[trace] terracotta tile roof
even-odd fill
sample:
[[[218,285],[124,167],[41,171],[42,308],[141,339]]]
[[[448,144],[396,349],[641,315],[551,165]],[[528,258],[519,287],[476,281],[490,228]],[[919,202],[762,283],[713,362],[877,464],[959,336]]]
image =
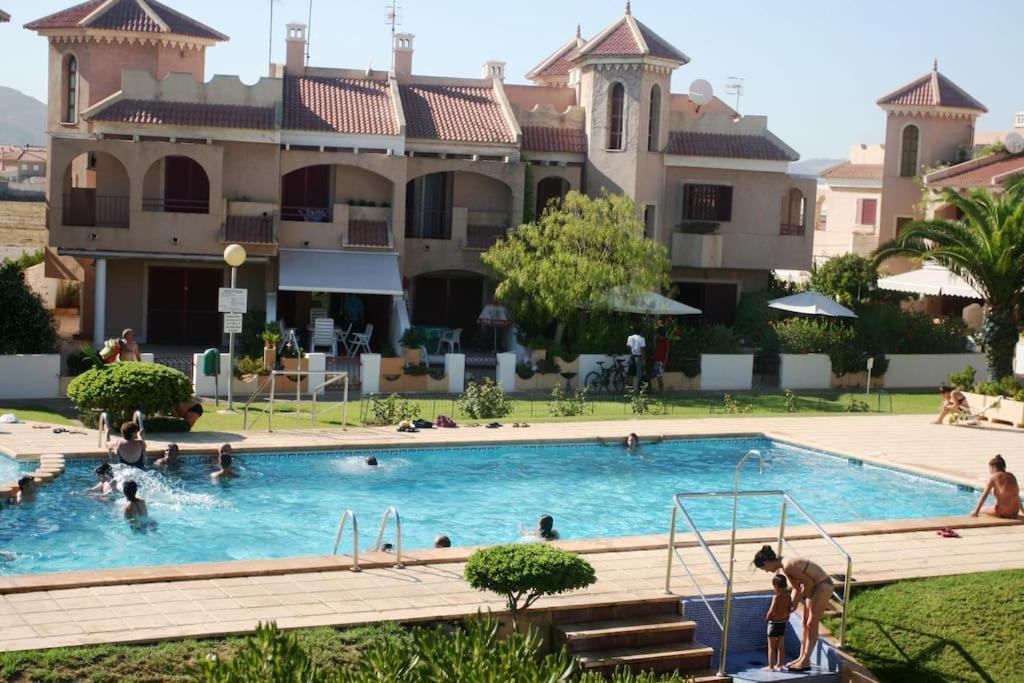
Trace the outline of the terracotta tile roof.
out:
[[[679,61],[686,63],[690,61],[688,57],[654,32],[649,27],[638,21],[635,22],[642,36],[648,47],[648,52],[651,56]]]
[[[942,74],[934,70],[900,88],[884,96],[877,101],[878,105],[903,106],[924,106],[945,107],[965,109],[987,112],[987,108]]]
[[[522,130],[523,136],[523,149],[527,151],[561,153],[586,153],[586,138],[584,130],[575,128],[564,128],[533,126],[523,126]]]
[[[628,14],[604,30],[580,49],[580,56],[651,56],[686,63],[690,61],[688,57],[654,32],[650,28],[633,18],[632,14]]]
[[[1003,183],[1011,177],[1018,175],[1024,175],[1024,153],[1014,154],[999,153],[979,160],[969,161],[959,165],[965,167],[961,171],[955,172],[935,180],[931,180],[926,177],[926,183],[929,187],[950,188],[994,187]],[[955,171],[956,166],[933,173],[933,175]]]
[[[593,41],[582,49],[587,54],[600,56],[603,55],[642,55],[643,51],[637,42],[628,23],[623,19],[607,34]]]
[[[173,125],[193,127],[210,127],[261,130],[275,130],[275,113],[273,108],[267,107],[210,104],[202,103],[134,100],[118,100],[90,117],[97,121],[116,122],[145,125]]]
[[[224,229],[224,242],[239,242],[249,244],[274,244],[273,218],[266,216],[243,216],[229,215],[226,219]]]
[[[857,164],[846,162],[828,168],[821,172],[821,177],[826,179],[830,178],[841,179],[872,180],[881,180],[883,175],[883,165],[879,164]]]
[[[117,0],[107,9],[83,24],[94,12],[106,4],[108,0],[91,0],[26,24],[25,28],[32,30],[89,28],[136,33],[165,33],[219,41],[228,40],[227,36],[212,29],[154,0],[147,0],[146,4],[158,21],[135,0]]]
[[[579,45],[574,42],[565,46],[565,47],[548,66],[540,70],[531,72],[532,75],[547,76],[560,76],[567,75],[572,67],[574,60],[579,56]]]
[[[285,82],[284,107],[284,129],[374,135],[395,135],[399,133],[396,115],[387,82],[374,80],[319,77],[286,77]]]
[[[406,119],[408,137],[454,141],[507,144],[515,144],[515,138],[491,87],[410,84],[400,86],[401,99]]]
[[[796,161],[795,157],[766,137],[755,135],[707,133],[674,131],[670,133],[668,145],[664,151],[668,154],[687,156],[722,157],[731,158],[777,161]]]

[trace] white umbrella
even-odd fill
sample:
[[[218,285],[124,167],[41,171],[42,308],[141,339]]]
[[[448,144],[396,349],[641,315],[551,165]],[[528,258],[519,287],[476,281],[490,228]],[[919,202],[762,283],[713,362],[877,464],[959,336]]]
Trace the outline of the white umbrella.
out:
[[[788,296],[772,300],[768,304],[770,308],[801,314],[834,317],[846,317],[857,318],[856,313],[820,293],[811,291]]]
[[[605,301],[614,311],[646,315],[698,315],[703,312],[698,309],[653,292],[649,292],[639,295],[634,295],[624,288],[616,288],[606,296]]]

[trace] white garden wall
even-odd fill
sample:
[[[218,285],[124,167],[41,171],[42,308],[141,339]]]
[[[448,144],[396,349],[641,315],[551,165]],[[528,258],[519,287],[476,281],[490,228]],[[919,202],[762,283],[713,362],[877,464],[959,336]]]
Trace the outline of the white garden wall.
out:
[[[701,390],[750,390],[752,386],[753,354],[702,354],[701,359]]]
[[[205,376],[202,372],[203,354],[193,354],[193,361],[192,382],[196,396],[205,397],[213,397],[218,393],[220,399],[226,399],[228,392],[228,381],[232,379],[231,365],[228,354],[222,352],[219,376],[215,380],[214,376]],[[308,362],[308,369],[310,373],[307,380],[311,386],[317,386],[325,381],[326,354],[320,353],[308,353],[304,355]],[[257,385],[234,381],[234,401],[246,401]],[[325,391],[321,389],[317,394],[322,396]]]
[[[780,354],[780,389],[831,389],[831,360],[827,354]]]
[[[0,399],[37,399],[60,398],[61,355],[57,354],[18,354],[0,356]]]
[[[886,388],[934,388],[945,382],[948,375],[962,370],[968,366],[974,367],[979,381],[983,381],[987,372],[984,353],[965,353],[961,354],[887,354],[889,365],[884,379]]]
[[[605,363],[606,368],[610,366],[616,356],[601,354],[581,354],[578,359],[579,363],[579,367],[577,379],[579,386],[584,386],[587,376],[592,372],[600,372],[601,369],[597,362]],[[627,354],[620,357],[628,358]]]

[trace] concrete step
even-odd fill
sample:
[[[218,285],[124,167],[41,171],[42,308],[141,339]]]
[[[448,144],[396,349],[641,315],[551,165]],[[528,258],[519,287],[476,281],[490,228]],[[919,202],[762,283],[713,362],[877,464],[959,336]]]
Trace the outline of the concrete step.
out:
[[[657,615],[675,615],[679,614],[680,599],[676,596],[660,596],[658,597],[639,597],[634,600],[617,600],[613,602],[579,605],[553,610],[551,614],[552,625],[632,618],[633,617]]]
[[[621,667],[628,668],[635,672],[646,671],[657,672],[705,670],[710,667],[713,652],[711,648],[695,643],[681,643],[596,651],[576,652],[576,658],[585,670],[606,673],[610,673]]]
[[[563,624],[553,626],[553,637],[556,647],[564,644],[570,653],[649,646],[671,643],[692,643],[697,624],[674,614],[656,614],[619,619]]]

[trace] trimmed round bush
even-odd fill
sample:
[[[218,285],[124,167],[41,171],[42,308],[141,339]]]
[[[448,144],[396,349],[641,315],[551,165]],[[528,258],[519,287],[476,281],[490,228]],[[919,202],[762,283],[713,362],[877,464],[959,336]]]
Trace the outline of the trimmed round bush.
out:
[[[99,368],[88,370],[73,380],[68,387],[68,396],[80,411],[108,411],[113,424],[128,420],[137,408],[147,415],[166,414],[171,413],[174,407],[188,400],[194,394],[191,382],[182,372],[169,367],[151,363],[119,362]]]
[[[526,609],[542,596],[558,594],[586,587],[596,582],[595,569],[579,555],[542,543],[522,543],[495,546],[476,551],[468,560],[464,572],[464,578],[474,589],[490,591],[504,596],[512,617],[514,626],[518,630],[520,612]]]

